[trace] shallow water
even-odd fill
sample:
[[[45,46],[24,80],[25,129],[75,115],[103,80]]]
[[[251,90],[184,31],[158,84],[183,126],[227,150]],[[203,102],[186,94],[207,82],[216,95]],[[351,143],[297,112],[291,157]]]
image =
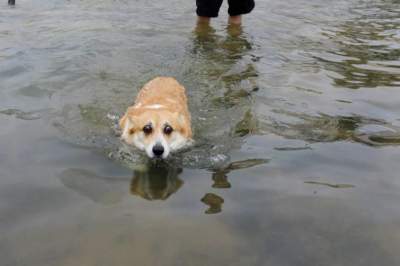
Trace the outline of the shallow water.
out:
[[[0,265],[334,265],[400,265],[400,183],[399,179],[400,163],[400,5],[398,1],[259,0],[255,10],[245,18],[243,29],[226,26],[226,3],[210,27],[195,27],[194,1],[71,1],[18,0],[15,8],[9,8],[5,1],[0,6]],[[194,147],[163,164],[148,163],[121,143],[114,128],[116,119],[133,100],[137,91],[147,81],[157,75],[173,75],[187,88],[193,120],[196,143]]]

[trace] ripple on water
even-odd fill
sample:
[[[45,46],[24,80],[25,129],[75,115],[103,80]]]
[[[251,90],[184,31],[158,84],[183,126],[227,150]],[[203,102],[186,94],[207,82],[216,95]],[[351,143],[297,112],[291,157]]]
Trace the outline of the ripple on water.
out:
[[[331,116],[323,114],[319,116],[313,116],[288,112],[284,112],[292,117],[297,118],[297,122],[283,122],[267,123],[263,122],[261,126],[263,132],[271,132],[290,139],[301,139],[311,143],[318,142],[349,141],[353,141],[372,146],[377,146],[400,145],[400,127],[395,126],[383,120],[369,118],[361,116]],[[278,150],[297,150],[310,149],[309,145],[304,147],[296,147],[292,148],[278,147],[274,149]]]
[[[372,146],[376,147],[383,146],[387,146],[400,145],[400,132],[384,131],[381,132],[368,134],[363,133],[355,136],[355,140],[362,143]]]
[[[183,152],[184,156],[175,156],[177,160],[186,167],[195,168],[212,168],[225,167],[229,162],[229,151],[240,147],[243,140],[246,136],[258,133],[257,117],[252,109],[253,98],[259,89],[258,85],[254,80],[259,76],[251,55],[254,44],[239,26],[235,28],[229,27],[221,35],[210,28],[202,29],[198,27],[184,46],[185,50],[174,74],[187,88],[192,116],[196,145],[189,150]],[[141,160],[136,156],[137,151],[123,145],[119,139],[118,124],[118,116],[109,112],[118,104],[118,114],[123,112],[122,107],[131,104],[134,94],[142,84],[155,76],[148,73],[135,82],[134,88],[129,82],[130,88],[110,91],[108,84],[117,84],[121,77],[109,70],[105,71],[96,68],[94,77],[99,84],[101,89],[96,90],[95,95],[83,95],[94,99],[84,104],[66,104],[55,119],[54,123],[59,130],[63,132],[65,137],[71,141],[86,146],[105,149],[110,158],[120,161],[133,167],[135,160]],[[82,95],[82,90],[75,89],[76,95]],[[176,68],[169,64],[167,68]],[[156,34],[157,39],[163,35]]]
[[[390,5],[387,6],[378,4],[380,7],[375,7],[379,14],[390,11],[386,16],[378,17],[375,12],[367,13],[363,13],[354,19],[345,21],[332,30],[323,34],[331,39],[331,50],[321,52],[314,57],[321,62],[326,69],[338,73],[341,77],[333,79],[335,85],[353,89],[377,87],[384,86],[391,87],[400,85],[400,72],[398,68],[398,64],[400,56],[400,51],[399,40],[395,33],[400,25],[400,21],[397,19],[400,13],[397,11],[390,10]],[[363,11],[371,9],[371,7],[362,6]],[[360,6],[356,6],[354,10],[360,9]],[[394,19],[388,19],[388,16]]]
[[[49,98],[54,93],[50,91],[51,90],[40,88],[42,87],[34,85],[31,85],[23,87],[19,89],[18,89],[17,93],[23,96],[37,98],[42,98],[46,97]]]
[[[8,109],[4,110],[1,110],[0,113],[1,114],[9,116],[13,116],[16,118],[23,120],[36,120],[41,118],[43,113],[44,113],[49,110],[42,110],[26,112],[18,109]]]
[[[0,71],[0,78],[5,79],[13,78],[14,77],[20,75],[20,74],[28,71],[29,69],[26,67],[18,65],[18,66],[9,67],[9,68]]]

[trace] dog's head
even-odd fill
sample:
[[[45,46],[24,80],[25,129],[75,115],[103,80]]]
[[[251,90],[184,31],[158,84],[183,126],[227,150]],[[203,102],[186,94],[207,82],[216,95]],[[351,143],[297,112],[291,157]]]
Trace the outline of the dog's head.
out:
[[[136,146],[140,150],[145,151],[149,158],[167,158],[170,153],[180,149],[188,145],[192,142],[191,135],[190,122],[186,117],[179,113],[165,110],[148,110],[142,111],[132,108],[127,111],[120,121],[120,125],[122,132],[121,138],[128,144]]]
[[[138,168],[134,170],[134,174],[131,183],[131,188],[130,190],[133,195],[136,195],[148,200],[165,200],[172,194],[178,191],[183,184],[183,181],[179,178],[179,174],[182,172],[182,168],[177,168],[161,162],[155,163],[149,163],[143,167]]]

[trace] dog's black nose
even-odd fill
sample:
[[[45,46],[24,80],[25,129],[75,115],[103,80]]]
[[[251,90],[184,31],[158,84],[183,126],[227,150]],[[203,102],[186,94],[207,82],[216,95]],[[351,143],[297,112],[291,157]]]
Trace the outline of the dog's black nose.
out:
[[[156,144],[158,145],[153,146],[153,149],[152,150],[154,154],[156,157],[160,157],[164,152],[164,147],[162,145]]]

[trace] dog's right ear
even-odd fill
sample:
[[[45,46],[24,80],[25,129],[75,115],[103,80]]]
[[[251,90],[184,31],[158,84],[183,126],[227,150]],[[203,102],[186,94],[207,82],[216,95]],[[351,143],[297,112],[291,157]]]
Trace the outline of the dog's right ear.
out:
[[[124,131],[125,126],[127,118],[127,114],[123,114],[125,115],[119,120],[119,126],[122,132]]]
[[[130,134],[130,130],[131,131],[133,127],[133,123],[128,114],[127,112],[119,121],[119,125],[122,133],[121,136],[122,139],[126,139]]]
[[[177,117],[177,120],[179,124],[181,129],[181,133],[188,138],[192,138],[192,131],[190,126],[190,122],[186,117],[181,114],[177,113],[175,113]]]

